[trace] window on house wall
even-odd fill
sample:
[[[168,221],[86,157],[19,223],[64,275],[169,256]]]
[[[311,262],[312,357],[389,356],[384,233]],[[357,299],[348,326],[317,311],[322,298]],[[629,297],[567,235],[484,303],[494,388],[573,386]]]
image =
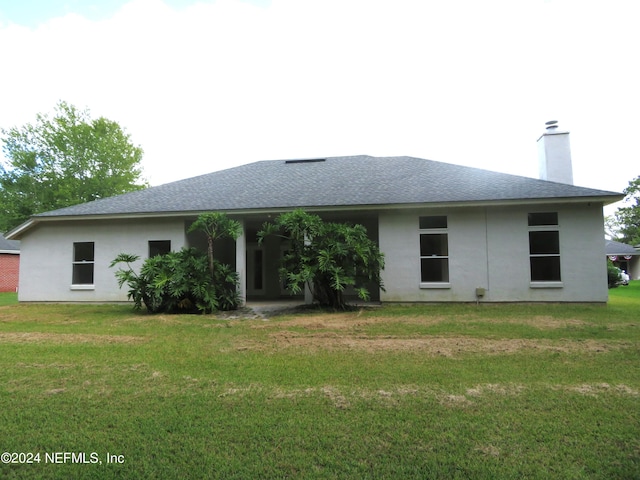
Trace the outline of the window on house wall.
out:
[[[560,250],[558,216],[557,212],[545,212],[543,213],[529,213],[528,218],[529,234],[530,266],[531,282],[561,282]]]
[[[77,242],[73,244],[74,251],[73,256],[72,285],[93,285],[94,281],[94,242]]]
[[[153,257],[157,255],[165,255],[171,251],[171,240],[153,240],[148,242],[149,258]]]
[[[421,283],[449,283],[449,260],[448,241],[447,220],[447,216],[424,216],[419,218],[420,244]]]

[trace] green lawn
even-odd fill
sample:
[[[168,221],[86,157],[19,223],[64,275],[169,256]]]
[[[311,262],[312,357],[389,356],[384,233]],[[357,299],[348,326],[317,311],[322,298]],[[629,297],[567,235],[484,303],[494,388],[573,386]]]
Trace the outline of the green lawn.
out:
[[[0,295],[0,452],[16,452],[16,462],[32,459],[35,463],[0,464],[1,478],[443,478],[640,479],[640,281],[627,286],[611,290],[609,305],[449,305],[391,306],[347,313],[307,313],[268,319],[225,319],[214,316],[148,316],[121,305],[20,305],[10,296]]]
[[[0,306],[15,304],[17,303],[17,293],[7,292],[0,292]]]

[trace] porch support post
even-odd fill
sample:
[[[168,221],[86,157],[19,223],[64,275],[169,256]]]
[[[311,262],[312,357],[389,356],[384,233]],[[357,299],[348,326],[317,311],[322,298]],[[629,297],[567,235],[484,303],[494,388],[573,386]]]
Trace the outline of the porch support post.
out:
[[[309,287],[305,281],[304,293],[305,303],[305,304],[310,305],[313,303],[313,295],[310,288]]]
[[[236,271],[238,274],[238,279],[239,283],[238,288],[239,299],[240,301],[239,306],[243,308],[246,304],[246,233],[244,220],[238,220],[241,224],[241,234],[236,240]]]
[[[305,282],[304,287],[304,294],[305,304],[310,305],[313,303],[313,295],[311,290],[307,282]],[[305,237],[304,242],[305,246],[309,246],[311,242],[310,242],[305,233]]]

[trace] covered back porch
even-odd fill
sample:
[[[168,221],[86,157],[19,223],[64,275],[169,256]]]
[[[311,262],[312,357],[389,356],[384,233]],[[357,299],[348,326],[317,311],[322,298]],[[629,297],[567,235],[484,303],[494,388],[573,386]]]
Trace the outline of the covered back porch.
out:
[[[214,245],[214,254],[215,258],[234,267],[239,275],[241,304],[262,302],[311,303],[312,299],[310,293],[296,295],[287,289],[285,282],[280,278],[279,271],[282,259],[289,247],[287,239],[274,235],[266,237],[262,244],[258,242],[258,234],[265,222],[273,222],[278,214],[255,214],[243,216],[232,216],[242,224],[242,233],[236,241],[225,239],[216,241]],[[370,239],[378,243],[378,214],[373,212],[326,213],[316,212],[325,222],[344,222],[364,225]],[[188,246],[204,250],[207,248],[206,239],[200,232],[187,233],[187,242]],[[372,286],[368,289],[371,294],[371,301],[377,302],[381,298],[378,287]],[[347,291],[345,297],[357,299],[356,293]],[[186,224],[191,225],[193,220],[189,219]]]

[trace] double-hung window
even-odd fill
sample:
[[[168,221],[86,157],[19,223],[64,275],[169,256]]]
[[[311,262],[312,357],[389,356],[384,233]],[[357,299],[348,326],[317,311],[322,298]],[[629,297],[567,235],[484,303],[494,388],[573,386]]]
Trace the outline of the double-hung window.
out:
[[[73,245],[73,257],[72,280],[72,285],[83,286],[92,286],[94,283],[94,242],[75,242]]]
[[[446,287],[449,283],[449,260],[447,220],[447,216],[421,216],[419,219],[420,243],[420,259],[421,285],[427,287],[431,286],[438,287]]]
[[[532,283],[541,282],[561,282],[561,273],[560,250],[559,231],[558,216],[557,212],[546,212],[542,213],[531,213],[528,215],[529,237],[530,267],[530,278]]]

